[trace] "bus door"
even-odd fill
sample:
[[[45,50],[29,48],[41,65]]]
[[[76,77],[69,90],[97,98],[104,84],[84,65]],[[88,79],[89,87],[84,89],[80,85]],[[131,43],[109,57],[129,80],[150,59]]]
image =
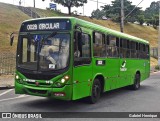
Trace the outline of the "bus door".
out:
[[[108,57],[106,63],[106,71],[107,79],[106,90],[110,90],[115,89],[118,87],[119,87],[119,67],[120,69],[119,64],[119,60],[120,62],[119,57],[119,38],[115,36],[111,35],[107,35],[106,45],[106,49],[107,57]]]
[[[89,34],[83,34],[79,32],[75,32],[76,36],[74,40],[74,58],[73,75],[73,100],[76,99],[84,97],[89,96],[90,92],[91,80],[92,76],[92,72],[91,55],[91,39]]]

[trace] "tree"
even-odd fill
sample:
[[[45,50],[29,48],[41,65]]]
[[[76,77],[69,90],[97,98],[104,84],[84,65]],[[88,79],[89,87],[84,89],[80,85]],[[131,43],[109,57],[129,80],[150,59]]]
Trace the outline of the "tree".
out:
[[[87,3],[87,0],[51,0],[54,2],[62,5],[63,6],[68,8],[68,12],[70,16],[71,14],[71,7],[76,7],[83,6],[84,3]],[[46,0],[41,0],[44,1]]]
[[[145,21],[144,15],[138,15],[138,19],[137,19],[140,24],[140,26],[141,24],[142,26]]]
[[[115,0],[111,2],[113,3],[110,5],[101,6],[104,11],[105,11],[106,15],[106,17],[109,17],[113,19],[111,20],[115,20],[116,22],[120,22],[120,20],[121,12],[120,14],[121,8],[121,1],[119,0]],[[133,3],[127,0],[124,0],[124,15],[126,15],[131,12],[134,8],[136,9],[126,18],[126,22],[127,20],[130,21],[131,19],[132,23],[134,19],[135,21],[138,14],[139,13],[141,8],[139,7],[135,7],[137,8],[134,7],[136,6],[131,4]],[[113,16],[114,18],[112,18]]]
[[[98,8],[97,10],[95,10],[91,13],[91,17],[94,18],[98,19],[102,19],[102,18],[105,14],[105,12],[104,11],[100,11]]]
[[[150,6],[151,7],[146,8],[146,10],[144,12],[145,19],[147,20],[147,24],[149,24],[153,25],[154,29],[155,27],[156,29],[159,24],[159,3],[157,2],[152,2]]]

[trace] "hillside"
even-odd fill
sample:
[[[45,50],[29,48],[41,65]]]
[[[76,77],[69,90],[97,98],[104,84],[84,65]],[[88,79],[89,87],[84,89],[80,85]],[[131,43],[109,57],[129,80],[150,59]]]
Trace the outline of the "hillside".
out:
[[[2,51],[7,50],[7,51],[11,50],[11,51],[15,50],[16,44],[14,44],[13,50],[10,46],[9,48],[9,38],[11,33],[14,32],[18,32],[21,22],[25,20],[31,18],[29,17],[18,9],[16,6],[8,4],[0,3],[0,42],[1,42],[0,46],[0,50]]]
[[[16,32],[18,33],[20,25],[21,25],[22,21],[26,20],[31,18],[19,10],[16,6],[8,4],[5,4],[0,2],[0,43],[1,41],[0,48],[1,52],[4,51],[10,51],[15,52],[16,48],[16,42],[15,42],[13,47],[10,47],[9,44],[9,37],[12,32]],[[150,43],[152,48],[157,46],[158,33],[159,32],[152,27],[144,26],[142,26],[130,23],[126,23],[128,24],[125,24],[124,32],[131,35],[148,40]],[[75,17],[89,21],[106,27],[119,31],[119,24],[109,21],[103,20],[91,19],[87,17],[77,16],[75,16]],[[42,17],[61,16],[66,16],[68,15],[64,14],[48,10],[37,9],[33,10],[35,11]],[[152,58],[151,59],[152,65],[156,65],[157,64],[157,60]]]

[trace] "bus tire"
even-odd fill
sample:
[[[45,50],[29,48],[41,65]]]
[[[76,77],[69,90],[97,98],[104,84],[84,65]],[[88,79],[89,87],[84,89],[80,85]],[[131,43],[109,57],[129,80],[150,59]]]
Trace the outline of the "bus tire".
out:
[[[99,80],[100,79],[95,79],[92,86],[92,90],[91,95],[88,99],[89,103],[93,104],[97,102],[99,100],[101,93],[101,84]]]
[[[137,74],[135,75],[134,84],[130,86],[132,90],[138,90],[140,87],[140,74]]]

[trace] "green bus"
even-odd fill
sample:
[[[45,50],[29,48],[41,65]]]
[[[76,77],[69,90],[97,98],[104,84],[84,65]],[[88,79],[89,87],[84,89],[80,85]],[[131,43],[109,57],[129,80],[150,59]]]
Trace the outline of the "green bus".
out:
[[[140,88],[140,82],[144,80],[150,76],[150,66],[149,43],[148,41],[132,36],[98,25],[73,17],[50,17],[48,18],[32,19],[23,22],[20,29],[18,39],[16,59],[15,86],[15,94],[23,94],[46,97],[64,100],[74,100],[86,97],[90,103],[96,103],[102,93],[108,91],[126,86],[132,89],[136,90]],[[11,36],[10,43],[12,46],[14,36]]]

